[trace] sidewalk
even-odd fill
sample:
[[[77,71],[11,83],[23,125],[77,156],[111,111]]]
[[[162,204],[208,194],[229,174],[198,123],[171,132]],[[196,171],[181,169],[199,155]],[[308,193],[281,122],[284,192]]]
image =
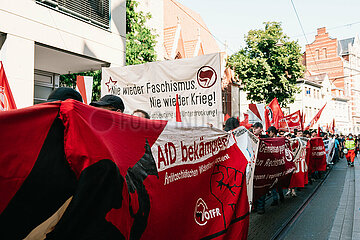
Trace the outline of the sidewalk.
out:
[[[355,160],[355,167],[348,167],[347,169],[345,181],[344,186],[339,204],[336,213],[333,225],[330,233],[329,240],[350,239],[360,239],[360,163],[358,157]]]

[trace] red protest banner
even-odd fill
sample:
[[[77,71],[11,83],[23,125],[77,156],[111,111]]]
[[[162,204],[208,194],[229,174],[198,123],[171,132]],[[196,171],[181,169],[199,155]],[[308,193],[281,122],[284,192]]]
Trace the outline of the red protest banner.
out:
[[[301,187],[305,187],[303,186],[308,183],[308,167],[306,163],[306,149],[307,141],[303,141],[305,140],[299,138],[295,138],[290,140],[291,144],[291,146],[294,156],[295,170],[292,175],[290,184],[289,188]]]
[[[23,239],[32,234],[53,239],[80,239],[90,235],[95,239],[168,239],[180,237],[186,239],[216,238],[221,239],[247,239],[249,219],[249,205],[247,196],[246,175],[247,159],[235,143],[229,143],[230,134],[214,128],[181,126],[182,124],[156,120],[149,120],[93,107],[71,100],[41,104],[25,109],[0,113],[0,131],[10,140],[0,146],[0,215],[3,239]],[[51,228],[37,228],[41,223],[51,221]],[[57,219],[48,219],[55,214]],[[169,214],[174,217],[169,220]],[[23,151],[18,151],[20,146]]]
[[[277,186],[286,188],[289,186],[291,174],[295,169],[295,166],[293,160],[293,154],[290,148],[290,143],[288,139],[284,138],[264,138],[260,141],[256,164],[253,183],[254,187],[254,200],[255,200],[268,192],[268,190]]]
[[[326,169],[326,153],[324,143],[322,138],[320,137],[314,137],[316,138],[311,138],[308,144],[306,157],[306,161],[308,165],[309,170],[309,173],[312,173],[316,171],[325,171]]]

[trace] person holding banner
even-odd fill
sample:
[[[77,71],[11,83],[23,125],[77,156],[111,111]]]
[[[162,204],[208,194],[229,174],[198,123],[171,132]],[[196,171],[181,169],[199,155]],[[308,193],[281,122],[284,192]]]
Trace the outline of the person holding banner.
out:
[[[253,211],[253,212],[257,212],[259,214],[264,214],[265,212],[265,195],[262,196],[254,202]],[[252,133],[259,138],[261,137],[261,134],[263,130],[263,126],[260,122],[256,122],[252,127]]]
[[[335,150],[333,161],[335,163],[339,161],[339,146],[340,148],[339,135],[337,133],[334,137],[335,141],[334,145],[335,144],[334,148]]]
[[[64,101],[68,99],[72,99],[76,100],[80,102],[84,102],[83,101],[81,94],[75,90],[71,88],[65,87],[60,87],[58,88],[57,88],[51,92],[47,99],[47,102],[62,101]]]
[[[356,146],[355,140],[353,139],[353,135],[350,133],[348,137],[345,141],[345,147],[347,150],[346,157],[348,165],[349,166],[354,167],[355,152]]]
[[[230,118],[226,120],[224,130],[228,132],[229,131],[234,129],[240,126],[239,120],[238,119],[234,117],[230,117]]]
[[[296,136],[297,137],[301,138],[302,136],[303,138],[303,132],[301,131],[297,131]]]
[[[280,202],[284,202],[284,198],[283,189],[280,187],[276,187],[271,190],[272,194],[273,202],[272,201],[271,206],[277,206],[279,198],[280,197]],[[275,138],[277,135],[277,130],[274,126],[270,126],[266,132],[267,132],[269,138]],[[278,198],[278,193],[279,195],[279,197]]]
[[[102,97],[99,101],[90,103],[91,106],[93,106],[104,109],[112,111],[119,112],[123,113],[125,108],[124,104],[121,98],[117,96],[109,94]]]

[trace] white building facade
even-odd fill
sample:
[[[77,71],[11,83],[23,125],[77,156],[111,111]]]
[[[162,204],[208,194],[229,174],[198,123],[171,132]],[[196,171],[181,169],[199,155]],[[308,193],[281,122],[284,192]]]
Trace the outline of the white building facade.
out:
[[[323,128],[324,132],[328,126],[329,128],[334,118],[335,120],[335,131],[338,133],[348,133],[351,131],[350,118],[351,114],[350,113],[349,98],[345,96],[343,89],[337,89],[330,81],[327,74],[318,74],[301,79],[298,80],[297,85],[300,89],[300,93],[295,96],[295,100],[293,104],[290,104],[288,108],[291,113],[299,110],[303,112],[305,116],[305,124],[308,124],[326,103],[326,105],[319,120],[313,127],[316,129],[319,125]]]
[[[126,0],[96,0],[92,1],[78,0],[69,0],[65,1],[57,0],[1,0],[0,5],[0,60],[3,62],[6,74],[18,108],[26,107],[43,101],[53,89],[59,85],[59,75],[100,69],[104,66],[121,66],[125,64],[126,14]]]

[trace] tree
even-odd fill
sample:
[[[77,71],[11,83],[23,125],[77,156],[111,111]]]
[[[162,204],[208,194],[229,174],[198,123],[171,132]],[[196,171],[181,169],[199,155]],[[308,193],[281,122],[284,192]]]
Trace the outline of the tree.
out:
[[[77,73],[61,75],[60,78],[60,86],[75,88],[76,88],[76,76],[93,76],[93,84],[92,101],[96,101],[100,98],[101,94],[101,70],[95,70],[97,71],[92,71]]]
[[[290,41],[288,37],[284,34],[280,23],[276,22],[266,22],[264,30],[250,30],[245,37],[246,47],[229,57],[228,64],[235,72],[244,85],[244,89],[247,93],[248,100],[261,103],[269,104],[275,96],[283,108],[288,104],[294,102],[294,95],[300,91],[296,86],[296,81],[303,76],[305,69],[301,62],[301,48],[297,41]]]
[[[138,6],[138,2],[134,0],[127,0],[126,3],[126,65],[132,65],[155,61],[156,59],[155,47],[156,43],[156,35],[152,34],[152,29],[148,28],[145,24],[147,20],[151,18],[151,15],[148,13],[146,14],[141,11],[137,11],[136,8]]]
[[[156,59],[155,47],[156,43],[156,35],[152,34],[152,30],[148,28],[145,24],[147,20],[151,18],[151,14],[145,14],[141,11],[137,11],[136,8],[138,6],[138,2],[134,0],[126,0],[126,5],[126,65],[132,65],[139,64],[147,62],[155,61]],[[79,73],[60,75],[60,85],[75,88],[76,86],[76,75],[87,76],[93,76],[94,80],[93,84],[93,88],[92,101],[95,101],[99,99],[101,94],[101,70],[93,71]]]

